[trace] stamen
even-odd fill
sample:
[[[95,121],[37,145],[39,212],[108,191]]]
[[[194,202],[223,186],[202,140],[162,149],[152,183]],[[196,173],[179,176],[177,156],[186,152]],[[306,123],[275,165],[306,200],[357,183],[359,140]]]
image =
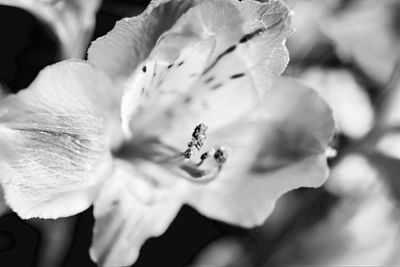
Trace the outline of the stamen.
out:
[[[187,175],[182,176],[186,179],[195,183],[207,183],[212,181],[217,178],[219,174],[222,169],[222,165],[219,165],[209,169],[199,169],[196,165],[184,164],[179,167],[187,174],[189,175]]]
[[[200,162],[195,165],[197,166],[201,166],[206,159],[214,155],[215,153],[215,149],[212,148],[212,149],[208,151],[203,153],[200,157]]]
[[[151,157],[153,161],[165,165],[180,176],[195,183],[206,183],[210,182],[218,177],[229,157],[229,150],[225,147],[220,146],[216,148],[211,148],[210,150],[206,151],[199,156],[200,160],[196,163],[191,158],[195,153],[201,151],[207,138],[206,132],[208,127],[202,123],[195,127],[190,140],[187,145],[187,149],[183,152],[179,152],[172,147],[169,147],[163,144],[164,151],[160,151],[160,155],[152,155]],[[212,162],[206,166],[202,164],[211,158],[213,158]]]
[[[216,162],[220,165],[223,165],[227,161],[229,156],[228,151],[226,148],[221,146],[222,147],[217,148],[216,152],[214,154],[214,158]]]
[[[188,143],[188,147],[183,153],[184,158],[189,159],[190,159],[193,154],[197,151],[200,151],[203,146],[204,146],[206,139],[206,132],[208,128],[205,124],[201,123],[202,124],[197,125],[194,130],[192,134],[192,138],[190,142]]]
[[[200,183],[206,183],[216,179],[223,168],[223,166],[227,161],[229,157],[228,149],[221,146],[216,149],[212,149],[204,153],[200,157],[200,162],[196,164],[189,162],[185,164],[181,165],[181,169],[185,171],[190,176],[185,178],[193,182]],[[212,156],[217,164],[218,165],[208,169],[201,169],[199,168],[207,158],[211,158]]]

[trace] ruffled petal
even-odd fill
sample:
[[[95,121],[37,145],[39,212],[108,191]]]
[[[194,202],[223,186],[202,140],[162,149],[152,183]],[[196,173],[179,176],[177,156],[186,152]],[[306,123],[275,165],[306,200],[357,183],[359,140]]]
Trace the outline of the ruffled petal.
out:
[[[262,107],[248,119],[244,119],[221,131],[210,134],[208,140],[212,140],[210,146],[221,145],[231,147],[231,154],[218,177],[208,184],[193,184],[188,199],[188,203],[207,216],[230,223],[250,227],[263,223],[273,209],[275,203],[281,195],[291,190],[301,187],[317,187],[323,184],[328,175],[325,151],[332,137],[334,129],[334,123],[330,109],[327,105],[315,92],[291,80],[285,80],[276,84],[271,92],[267,93]]]
[[[103,74],[87,63],[75,61],[69,61],[56,64],[43,70],[29,88],[21,91],[16,95],[10,95],[0,101],[0,181],[4,188],[7,204],[23,218],[39,217],[44,218],[54,218],[62,216],[70,216],[83,210],[90,206],[98,185],[111,169],[110,146],[106,104],[107,100],[102,99],[111,84]]]
[[[291,32],[289,10],[280,1],[270,1],[263,3],[252,1],[236,1],[223,0],[219,1],[206,1],[195,6],[186,12],[169,31],[165,32],[159,39],[148,60],[140,64],[133,76],[127,84],[126,95],[142,96],[139,105],[134,114],[128,114],[131,118],[131,131],[146,134],[160,135],[168,143],[184,138],[190,134],[196,124],[202,122],[214,128],[218,128],[236,119],[251,109],[260,101],[260,97],[270,88],[272,84],[285,68],[288,61],[288,55],[284,42]],[[203,49],[193,49],[191,53],[186,52],[196,46],[203,46]],[[123,101],[128,105],[131,101]]]
[[[162,194],[167,192],[171,193],[174,191],[168,191],[164,189],[169,187],[165,184],[165,170],[160,169],[152,165],[151,170],[155,180],[140,171],[140,169],[150,171],[149,166],[140,166],[140,164],[134,166],[122,161],[116,161],[113,176],[107,180],[94,204],[95,225],[94,229],[92,246],[90,250],[91,258],[101,266],[129,266],[137,259],[141,247],[148,238],[161,235],[165,232],[169,225],[175,217],[181,206],[181,200],[172,194],[168,195]],[[162,186],[155,181],[161,181]]]
[[[103,70],[115,79],[123,78],[127,78],[136,68],[149,54],[155,45],[162,33],[171,28],[174,23],[179,19],[179,17],[191,7],[201,1],[195,0],[191,1],[177,0],[153,0],[142,14],[135,17],[123,19],[117,22],[114,28],[106,35],[93,42],[88,51],[88,60]]]

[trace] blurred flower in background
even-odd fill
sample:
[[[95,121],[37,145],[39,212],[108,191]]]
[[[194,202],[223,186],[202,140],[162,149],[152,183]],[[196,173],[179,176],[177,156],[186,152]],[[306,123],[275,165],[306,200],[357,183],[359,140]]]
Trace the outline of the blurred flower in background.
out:
[[[8,5],[24,9],[31,13],[48,26],[58,39],[61,50],[61,59],[78,58],[83,58],[86,53],[87,47],[92,37],[93,32],[96,22],[94,18],[102,0],[1,0],[0,5]]]

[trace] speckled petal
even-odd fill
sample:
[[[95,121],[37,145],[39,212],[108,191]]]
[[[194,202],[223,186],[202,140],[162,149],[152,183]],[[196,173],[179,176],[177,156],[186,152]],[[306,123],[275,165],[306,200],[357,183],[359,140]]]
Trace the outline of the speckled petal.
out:
[[[147,60],[140,64],[126,85],[126,96],[131,95],[141,96],[141,100],[137,100],[138,106],[134,114],[122,115],[131,118],[131,132],[158,135],[166,142],[170,144],[189,135],[196,124],[202,122],[215,129],[228,124],[249,111],[260,102],[261,98],[285,68],[288,61],[288,56],[284,41],[291,34],[289,10],[279,1],[269,1],[265,2],[220,0],[221,1],[205,1],[188,10],[175,24],[172,28],[161,36]],[[202,45],[202,49],[192,49]],[[123,101],[128,105],[131,101]],[[186,52],[192,48],[191,53]]]
[[[88,51],[88,60],[106,72],[115,79],[127,78],[135,69],[150,53],[162,33],[171,28],[174,23],[179,19],[179,17],[191,7],[201,1],[198,0],[189,1],[181,0],[153,0],[142,14],[138,16],[130,18],[125,18],[117,22],[114,28],[106,35],[93,42]]]

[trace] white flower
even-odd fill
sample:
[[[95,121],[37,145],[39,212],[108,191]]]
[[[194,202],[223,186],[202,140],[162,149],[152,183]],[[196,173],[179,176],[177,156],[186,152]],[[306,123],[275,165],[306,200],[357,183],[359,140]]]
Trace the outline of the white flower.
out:
[[[45,69],[31,86],[17,95],[8,97],[0,102],[0,143],[4,149],[0,152],[1,179],[8,203],[22,218],[37,217],[52,218],[74,214],[94,203],[95,225],[91,257],[101,265],[130,265],[136,260],[141,246],[148,237],[162,234],[174,218],[182,205],[186,203],[196,208],[204,215],[233,224],[249,227],[261,224],[271,212],[277,199],[287,191],[301,187],[317,187],[324,182],[328,173],[325,151],[333,133],[334,126],[331,111],[316,93],[290,79],[284,79],[272,86],[287,65],[288,57],[284,43],[291,30],[289,26],[289,11],[281,2],[273,0],[267,2],[222,0],[216,1],[162,1],[152,1],[141,16],[120,20],[112,31],[92,44],[87,62],[66,61]]]

